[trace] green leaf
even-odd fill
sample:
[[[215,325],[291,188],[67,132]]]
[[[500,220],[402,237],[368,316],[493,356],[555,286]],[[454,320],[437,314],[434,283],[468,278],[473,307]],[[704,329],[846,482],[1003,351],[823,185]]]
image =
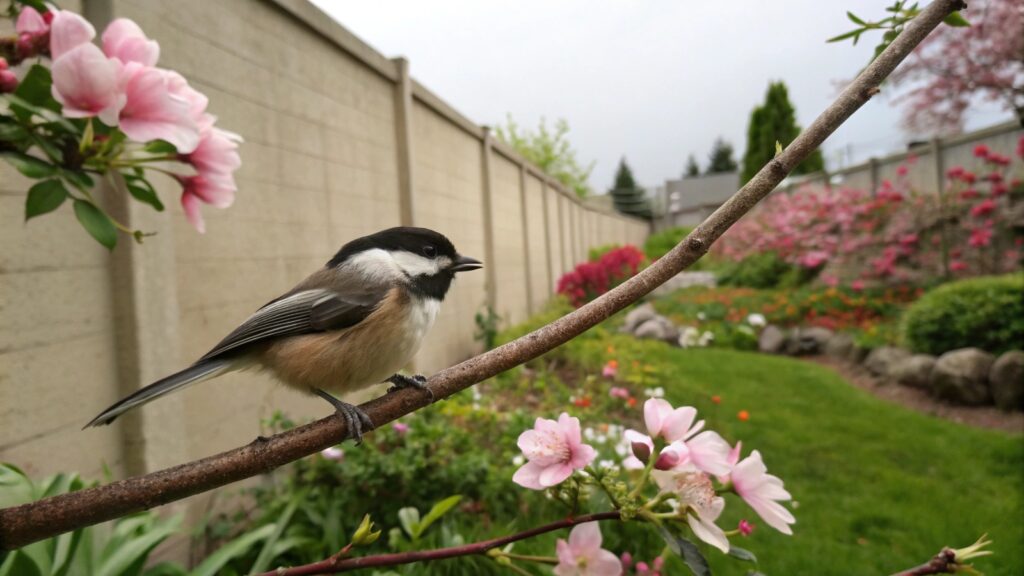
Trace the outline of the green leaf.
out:
[[[695,576],[711,576],[711,572],[709,564],[695,544],[689,540],[673,533],[664,526],[656,526],[659,532],[671,550],[683,559],[684,563],[688,566]]]
[[[461,499],[461,495],[453,495],[435,504],[422,520],[419,524],[419,533],[417,537],[423,533],[429,526],[435,522],[456,505]]]
[[[69,533],[63,534],[55,538],[55,548],[53,556],[53,572],[52,576],[64,576],[69,573],[72,566],[72,561],[83,536],[85,529],[79,529]]]
[[[168,562],[161,562],[161,563],[146,569],[142,576],[188,576],[187,570],[179,565]]]
[[[832,43],[842,41],[852,37],[856,37],[861,33],[861,29],[856,29],[833,37],[826,40],[827,43]]]
[[[163,140],[155,140],[148,143],[144,147],[144,151],[155,154],[173,154],[177,153],[176,147],[172,144]]]
[[[7,161],[10,164],[22,174],[27,177],[35,179],[45,178],[56,174],[57,168],[45,161],[30,155],[19,152],[11,151],[0,152],[0,153]]]
[[[19,550],[10,553],[0,567],[0,576],[46,576],[43,572],[41,567],[27,554]]]
[[[861,26],[867,26],[866,22],[861,19],[855,15],[851,11],[847,11],[847,15],[848,19],[852,21],[852,22]]]
[[[136,199],[151,206],[158,211],[163,211],[165,208],[151,184],[144,179],[131,177],[126,177],[126,185],[130,194]]]
[[[276,556],[274,552],[276,546],[296,510],[305,497],[305,491],[299,491],[294,495],[286,508],[278,517],[273,525],[275,529],[263,544],[263,547],[253,565],[250,569],[250,573],[261,573],[267,571],[269,564]]]
[[[112,250],[117,242],[117,230],[110,218],[102,211],[89,201],[75,199],[74,204],[75,215],[87,232],[102,245]]]
[[[56,210],[67,198],[68,194],[61,180],[51,179],[37,183],[29,189],[25,207],[25,217],[26,221],[34,217]]]
[[[32,7],[41,13],[48,11],[50,11],[43,0],[17,0],[23,5]]]
[[[971,26],[970,22],[963,17],[961,13],[958,11],[950,14],[944,19],[944,23],[950,26],[957,27],[966,27]]]
[[[128,539],[112,550],[110,554],[101,560],[98,573],[116,575],[128,573],[133,567],[136,571],[141,568],[154,548],[178,530],[181,516],[176,516],[170,520],[159,524],[133,538]]]
[[[0,141],[11,142],[15,142],[27,139],[29,136],[28,132],[20,125],[13,122],[4,122],[0,124]]]
[[[62,106],[53,98],[51,89],[52,81],[50,70],[45,66],[35,63],[29,70],[14,92],[17,97],[36,106],[53,111],[59,111]]]
[[[417,539],[420,532],[419,528],[420,514],[418,510],[414,507],[403,507],[398,512],[398,517],[401,525],[404,530],[413,540]]]
[[[62,177],[76,187],[88,189],[94,187],[94,180],[86,172],[77,170],[64,170],[60,173]]]
[[[227,543],[203,561],[200,565],[193,569],[192,576],[215,576],[223,566],[233,559],[247,553],[255,544],[271,535],[276,529],[272,523],[255,530],[244,534]]]
[[[733,557],[743,561],[750,562],[755,564],[758,562],[756,556],[751,552],[745,549],[739,548],[731,545],[728,554]]]

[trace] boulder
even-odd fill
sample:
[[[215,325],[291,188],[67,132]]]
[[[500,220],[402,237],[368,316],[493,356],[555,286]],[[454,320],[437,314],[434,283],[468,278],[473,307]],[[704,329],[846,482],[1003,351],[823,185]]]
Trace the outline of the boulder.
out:
[[[808,328],[795,328],[791,330],[787,340],[786,353],[792,355],[803,355],[816,354],[822,351],[826,342],[832,337],[833,332],[825,328],[817,327],[812,327]]]
[[[1024,410],[1024,351],[1015,350],[1004,353],[995,360],[989,373],[989,383],[996,406],[1005,410]]]
[[[976,348],[965,348],[947,352],[939,357],[933,368],[930,386],[934,394],[940,398],[967,405],[981,405],[992,402],[992,394],[988,384],[988,375],[995,360],[994,356]]]
[[[895,364],[900,361],[910,357],[911,353],[904,349],[891,346],[883,346],[874,349],[869,353],[864,361],[865,366],[873,375],[887,377],[890,371]]]
[[[855,364],[863,364],[872,350],[869,348],[854,343],[849,352],[848,359],[851,362]]]
[[[895,362],[889,370],[889,378],[898,383],[903,385],[921,389],[928,389],[932,371],[936,362],[936,357],[925,354],[917,354]]]
[[[677,343],[679,336],[679,330],[666,318],[662,316],[654,316],[638,326],[634,332],[635,337],[643,339],[653,339],[666,341],[674,344]]]
[[[844,360],[849,358],[854,346],[854,341],[853,337],[845,333],[836,333],[825,343],[824,350],[825,354],[833,358]]]
[[[630,311],[626,316],[622,329],[623,332],[634,333],[639,326],[651,319],[658,316],[652,304],[650,303],[645,303]]]
[[[781,354],[786,346],[787,340],[785,333],[779,328],[773,325],[769,325],[762,330],[759,339],[759,351],[763,353],[776,354]]]

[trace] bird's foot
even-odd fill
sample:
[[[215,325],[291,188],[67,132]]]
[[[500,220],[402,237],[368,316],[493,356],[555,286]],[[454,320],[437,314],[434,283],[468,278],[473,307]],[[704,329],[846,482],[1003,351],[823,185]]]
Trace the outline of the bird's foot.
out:
[[[363,431],[371,431],[375,428],[372,421],[365,411],[351,404],[341,401],[328,393],[320,389],[315,389],[314,392],[319,396],[334,406],[339,417],[343,418],[346,423],[349,433],[349,437],[355,440],[356,445],[361,444]]]
[[[431,403],[434,403],[434,393],[426,386],[427,378],[421,375],[408,376],[396,373],[386,381],[394,385],[386,391],[389,393],[405,388],[413,388],[424,391],[429,397]]]

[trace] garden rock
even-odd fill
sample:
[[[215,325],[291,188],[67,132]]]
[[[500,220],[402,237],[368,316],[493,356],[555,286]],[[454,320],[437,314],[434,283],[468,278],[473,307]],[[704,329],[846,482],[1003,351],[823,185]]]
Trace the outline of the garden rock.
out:
[[[773,325],[768,325],[761,333],[759,337],[759,351],[763,353],[776,354],[781,354],[786,346],[787,338],[783,331],[779,328]]]
[[[793,355],[816,354],[822,351],[826,342],[833,336],[833,331],[819,327],[811,327],[809,328],[795,328],[790,332],[786,347],[787,354]]]
[[[889,346],[883,346],[873,350],[869,353],[864,361],[865,367],[873,374],[877,376],[888,376],[893,366],[898,362],[907,359],[911,355],[909,351],[900,348]]]
[[[891,367],[889,373],[889,377],[896,382],[903,385],[926,390],[929,386],[932,371],[936,362],[936,357],[925,354],[916,354],[907,358],[895,362]]]
[[[872,349],[854,343],[849,352],[848,359],[851,362],[855,364],[863,364],[870,353]]]
[[[991,390],[996,406],[1005,410],[1024,410],[1024,351],[1015,350],[1004,353],[993,363],[989,375],[989,381]]]
[[[655,316],[640,324],[636,329],[634,334],[637,338],[661,340],[676,344],[679,337],[679,330],[666,318],[662,316]]]
[[[854,346],[854,340],[849,334],[841,333],[836,333],[825,343],[824,350],[825,354],[832,358],[843,359],[849,358]]]
[[[980,405],[992,402],[992,394],[988,384],[988,376],[995,359],[994,356],[976,348],[965,348],[948,352],[939,357],[932,371],[931,388],[935,395],[940,398],[968,405]]]
[[[629,312],[626,316],[622,330],[624,332],[633,333],[644,323],[658,315],[651,303],[645,303]]]

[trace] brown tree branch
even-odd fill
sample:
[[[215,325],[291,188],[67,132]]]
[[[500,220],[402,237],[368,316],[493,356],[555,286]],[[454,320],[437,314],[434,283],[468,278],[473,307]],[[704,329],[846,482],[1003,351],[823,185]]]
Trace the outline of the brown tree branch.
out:
[[[392,566],[417,562],[438,560],[464,556],[485,554],[490,550],[504,546],[510,543],[534,537],[538,535],[593,521],[610,520],[620,520],[620,511],[608,511],[569,518],[511,535],[459,546],[429,550],[423,550],[349,558],[331,558],[306,565],[269,571],[259,576],[307,576],[338,573],[371,567]]]
[[[956,560],[955,551],[949,548],[944,548],[925,564],[893,574],[892,576],[922,576],[940,574],[955,573],[958,565]]]
[[[874,60],[802,134],[669,253],[626,282],[588,304],[547,325],[512,342],[444,370],[430,378],[428,384],[435,398],[444,399],[474,384],[537,357],[570,340],[641,298],[700,258],[727,229],[770,193],[793,169],[878,91],[880,84],[949,13],[964,8],[963,0],[936,0],[917,16],[878,58]],[[13,549],[62,533],[175,501],[271,470],[335,444],[349,436],[343,419],[332,416],[269,438],[259,438],[247,446],[149,474],[0,510],[0,549]],[[427,397],[418,390],[404,389],[361,405],[377,427],[427,405]]]

